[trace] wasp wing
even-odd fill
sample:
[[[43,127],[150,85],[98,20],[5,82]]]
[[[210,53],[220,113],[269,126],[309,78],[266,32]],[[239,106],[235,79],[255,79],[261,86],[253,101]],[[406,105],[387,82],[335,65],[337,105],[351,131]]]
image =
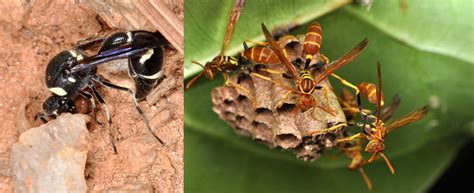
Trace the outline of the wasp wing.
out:
[[[390,105],[384,109],[383,108],[381,114],[382,112],[381,120],[384,122],[388,121],[391,118],[398,108],[400,104],[401,100],[401,98],[399,94],[396,94],[392,99]]]
[[[420,108],[410,113],[409,113],[402,117],[389,124],[386,128],[386,132],[390,132],[398,128],[413,122],[415,122],[421,119],[428,113],[429,109],[429,107],[428,106],[424,106]]]
[[[289,62],[282,49],[280,48],[271,34],[264,24],[262,22],[262,30],[264,34],[266,39],[270,44],[276,55],[277,55],[279,59],[287,69],[293,79],[297,80],[299,76],[294,65]]]
[[[366,37],[363,41],[362,41],[355,47],[351,50],[345,54],[339,59],[335,61],[332,62],[327,69],[317,76],[316,83],[319,83],[341,67],[349,62],[350,62],[362,52],[365,48],[367,46],[368,40]]]
[[[227,47],[230,42],[232,35],[235,29],[235,26],[245,2],[245,0],[236,0],[230,13],[229,18],[224,37],[223,43],[220,54],[221,56],[221,58],[224,54]]]
[[[108,50],[101,52],[96,55],[89,57],[87,57],[75,64],[73,68],[71,68],[70,73],[75,73],[84,69],[88,68],[109,62],[114,60],[137,56],[141,55],[152,49],[156,48],[158,46],[148,46],[144,47],[136,46],[137,45],[132,46],[131,44],[127,44],[127,46],[122,46],[119,48]]]

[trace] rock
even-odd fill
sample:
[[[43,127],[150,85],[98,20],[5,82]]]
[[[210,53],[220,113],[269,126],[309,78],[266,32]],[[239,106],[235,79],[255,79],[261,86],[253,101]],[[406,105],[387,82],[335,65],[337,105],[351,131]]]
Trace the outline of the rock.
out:
[[[87,188],[84,176],[84,171],[88,149],[88,131],[86,126],[87,118],[86,116],[78,114],[73,115],[69,114],[63,114],[55,120],[36,128],[33,128],[20,135],[19,141],[12,146],[11,160],[12,166],[12,174],[15,192],[46,192],[50,193],[59,192],[86,192]]]

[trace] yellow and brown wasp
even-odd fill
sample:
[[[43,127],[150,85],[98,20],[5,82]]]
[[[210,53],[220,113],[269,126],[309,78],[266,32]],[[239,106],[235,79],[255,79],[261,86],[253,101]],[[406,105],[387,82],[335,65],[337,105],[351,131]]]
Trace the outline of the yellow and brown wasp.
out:
[[[372,183],[370,179],[367,175],[362,167],[362,166],[366,164],[367,162],[362,155],[362,144],[361,140],[354,140],[352,141],[338,144],[338,150],[344,153],[351,161],[348,166],[349,171],[350,170],[358,170],[363,178],[365,183],[366,183],[368,189],[371,190],[372,188]]]
[[[241,53],[241,57],[253,63],[264,64],[281,64],[280,60],[272,48],[268,46],[269,42],[257,42],[248,40],[244,42],[244,46],[245,50]],[[311,63],[313,56],[319,53],[320,46],[322,38],[322,31],[319,23],[313,21],[310,25],[304,38],[303,47],[304,53],[307,63]],[[284,53],[287,58],[288,56],[285,49],[286,45],[299,42],[298,38],[292,35],[286,35],[279,37],[276,41],[280,48],[282,48]],[[249,42],[257,44],[249,49],[246,43]],[[320,55],[322,59],[327,65],[328,59],[324,55]]]
[[[345,154],[351,161],[348,166],[348,170],[358,170],[360,173],[369,190],[373,189],[372,188],[372,183],[370,179],[362,167],[368,163],[362,155],[363,148],[362,145],[362,138],[358,138],[351,141],[343,142],[338,143],[337,149]],[[360,113],[356,100],[352,94],[348,90],[343,89],[339,100],[346,117],[347,121],[350,122],[348,125],[354,125],[353,121],[356,115]],[[400,103],[400,97],[398,94],[393,97],[390,105],[382,110],[381,114],[381,120],[385,122],[386,121],[391,118],[391,117],[397,109]],[[361,93],[365,92],[361,90]]]
[[[341,67],[351,61],[360,54],[366,46],[369,40],[365,39],[339,59],[334,61],[315,77],[314,78],[312,66],[321,66],[317,65],[310,66],[308,61],[306,62],[304,68],[298,72],[295,66],[291,63],[289,61],[284,51],[273,38],[266,26],[262,22],[262,29],[266,39],[281,62],[285,67],[289,73],[282,73],[283,77],[294,80],[296,88],[292,88],[270,78],[257,73],[250,73],[254,76],[272,82],[276,85],[286,89],[288,91],[284,96],[282,100],[277,104],[277,108],[282,106],[289,97],[290,94],[295,94],[299,95],[297,106],[304,111],[312,107],[318,108],[328,113],[333,114],[332,110],[327,108],[324,106],[316,104],[316,99],[313,94],[315,90],[323,89],[322,87],[317,85],[326,78]],[[306,54],[312,57],[311,53],[319,52],[319,47],[309,49]],[[344,85],[348,82],[339,77],[340,80],[343,80]]]
[[[429,110],[428,106],[424,106],[420,108],[401,117],[387,125],[386,126],[381,118],[382,94],[382,90],[381,69],[379,62],[377,66],[378,78],[379,82],[377,95],[376,116],[373,115],[373,113],[368,113],[364,110],[361,110],[360,113],[364,122],[356,124],[358,126],[362,128],[362,132],[358,133],[354,135],[339,139],[336,141],[339,143],[349,142],[358,139],[367,139],[368,141],[364,151],[373,155],[368,159],[369,163],[373,161],[377,158],[377,155],[380,155],[385,161],[391,172],[391,173],[395,173],[393,167],[386,156],[383,154],[384,148],[385,150],[384,140],[387,134],[392,131],[403,126],[421,119],[427,114]]]
[[[193,61],[191,62],[202,67],[203,71],[198,74],[189,81],[186,85],[187,90],[197,79],[203,75],[210,80],[214,79],[215,75],[219,73],[223,74],[224,81],[224,85],[228,86],[233,87],[244,92],[249,93],[250,100],[255,103],[253,99],[248,90],[241,86],[230,81],[229,74],[233,72],[237,72],[248,67],[248,62],[244,62],[238,58],[231,56],[225,55],[227,47],[230,42],[235,26],[245,2],[245,0],[236,0],[230,13],[228,22],[223,42],[221,49],[220,54],[204,65],[200,64],[199,62]]]
[[[392,174],[395,173],[393,167],[383,152],[385,148],[384,141],[386,135],[390,132],[407,124],[420,120],[427,114],[429,110],[428,106],[424,106],[399,118],[387,125],[383,123],[389,119],[390,119],[400,104],[400,97],[397,95],[394,96],[390,105],[381,111],[382,101],[382,92],[381,69],[379,62],[377,66],[378,74],[378,79],[379,83],[378,88],[372,88],[371,92],[368,92],[361,90],[361,95],[368,97],[367,93],[376,93],[376,117],[369,109],[363,109],[358,106],[359,104],[349,92],[343,90],[342,94],[339,100],[343,110],[349,122],[336,124],[330,128],[309,133],[309,135],[314,135],[324,133],[347,126],[357,126],[362,128],[362,132],[342,138],[337,140],[339,150],[346,154],[351,160],[351,162],[348,167],[351,170],[359,170],[369,190],[372,188],[372,183],[362,168],[364,164],[369,163],[377,159],[377,155],[380,155],[386,163]],[[364,150],[364,151],[373,155],[366,161],[361,154],[362,148],[362,141],[365,138],[368,142]],[[353,123],[354,116],[359,113],[363,120],[363,123]]]

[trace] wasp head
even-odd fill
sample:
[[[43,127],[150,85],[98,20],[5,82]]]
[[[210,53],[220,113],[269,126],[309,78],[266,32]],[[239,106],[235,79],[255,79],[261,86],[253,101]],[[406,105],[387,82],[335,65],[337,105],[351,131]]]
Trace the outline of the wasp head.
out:
[[[73,112],[75,109],[75,105],[73,100],[67,97],[54,95],[54,96],[49,97],[43,104],[43,113],[40,113],[40,118],[46,116],[56,116],[62,113],[67,112]]]
[[[370,153],[374,153],[381,152],[384,150],[385,146],[382,139],[378,138],[372,138],[374,139],[370,140],[366,146],[365,151]]]
[[[214,78],[214,72],[211,64],[207,64],[204,66],[204,70],[203,72],[205,77],[209,79],[209,80],[213,80]]]

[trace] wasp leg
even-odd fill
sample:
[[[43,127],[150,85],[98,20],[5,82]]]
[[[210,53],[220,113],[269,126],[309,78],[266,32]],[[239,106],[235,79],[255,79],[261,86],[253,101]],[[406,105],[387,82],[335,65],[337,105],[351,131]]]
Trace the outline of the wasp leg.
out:
[[[278,103],[277,103],[276,107],[279,108],[281,107],[288,98],[291,93],[295,93],[295,91],[291,88],[279,82],[274,80],[269,77],[256,73],[251,73],[250,75],[264,80],[269,81],[280,87],[284,88],[285,89],[289,91],[284,95],[284,96],[282,100]],[[279,73],[278,71],[269,71]]]
[[[356,134],[348,137],[342,138],[337,140],[338,143],[342,142],[346,142],[351,141],[358,138],[363,138],[366,136],[362,133],[358,133]]]
[[[259,69],[259,71],[266,72],[272,74],[276,74],[280,75],[284,78],[288,79],[292,79],[293,77],[285,72],[281,71],[267,69],[263,68],[264,69]]]
[[[152,130],[150,126],[147,118],[139,106],[137,100],[133,91],[125,87],[122,87],[111,83],[107,81],[103,80],[98,77],[94,77],[93,80],[106,87],[119,90],[122,91],[128,92],[130,95],[132,99],[134,105],[136,109],[144,121],[146,125],[147,128],[154,137],[163,145],[165,145],[164,141],[161,140]]]
[[[94,97],[101,103],[104,108],[106,114],[106,118],[109,125],[109,137],[115,154],[117,154],[117,149],[115,143],[115,139],[113,134],[113,130],[111,117],[107,105],[105,101],[96,88],[93,84],[90,84],[90,88],[92,89]]]
[[[233,83],[231,82],[228,74],[226,73],[222,73],[224,80],[224,85],[229,87],[233,87],[237,89],[237,90],[241,90],[243,92],[247,93],[248,96],[252,104],[252,108],[255,109],[256,107],[256,101],[254,97],[251,93],[250,91],[238,84]]]
[[[336,116],[335,112],[333,112],[335,111],[329,108],[324,107],[326,106],[317,105],[316,102],[317,101],[315,96],[314,95],[310,95],[313,97],[314,103],[313,103],[314,105],[312,114],[313,118],[313,119],[317,120],[317,118],[315,116],[315,109],[318,108],[333,116]]]
[[[293,93],[293,90],[289,90],[283,97],[280,101],[281,102],[278,102],[275,109],[280,108],[281,108],[286,101],[289,97],[289,95]]]
[[[326,129],[318,130],[309,131],[307,134],[308,136],[312,136],[318,134],[328,133],[328,132],[336,130],[342,127],[349,126],[345,123],[341,123],[337,124],[331,127]]]
[[[287,90],[293,90],[293,89],[279,82],[274,80],[269,77],[256,73],[252,73],[249,75],[268,81],[273,82],[274,84]]]
[[[341,83],[355,90],[357,98],[357,106],[360,107],[361,103],[360,91],[357,87],[346,80],[337,75],[333,73],[334,74],[330,74],[334,77],[339,80],[340,80]]]
[[[329,64],[329,60],[324,54],[320,54],[319,57],[319,58],[322,62],[323,60],[325,64]]]
[[[282,71],[281,71],[266,69],[260,69],[260,71],[266,72],[272,74],[278,74],[282,75],[286,73]]]
[[[267,42],[258,41],[248,40],[244,40],[244,44],[250,43],[261,46],[266,46],[270,44]]]
[[[93,116],[96,123],[97,124],[101,125],[101,128],[103,128],[105,127],[105,123],[102,122],[98,120],[97,115],[97,111],[95,101],[93,98],[92,94],[86,91],[79,91],[80,95],[90,100],[92,106]]]

